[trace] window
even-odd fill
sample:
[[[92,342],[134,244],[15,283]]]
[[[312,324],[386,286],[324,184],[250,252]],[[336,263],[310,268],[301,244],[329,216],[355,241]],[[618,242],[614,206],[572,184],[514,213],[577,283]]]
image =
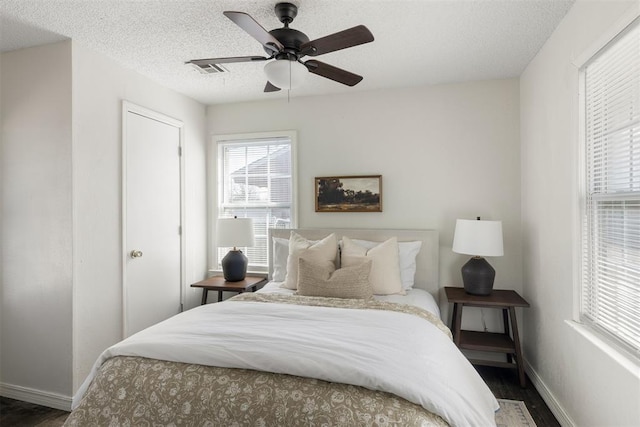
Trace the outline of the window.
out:
[[[640,351],[640,23],[638,19],[590,60],[582,69],[584,96],[585,181],[582,226],[582,265],[581,320],[619,340],[636,354]]]
[[[249,260],[249,271],[267,271],[268,263],[268,251],[272,249],[268,239],[268,228],[295,228],[295,178],[294,173],[295,131],[277,133],[223,136],[216,138],[218,158],[218,217],[246,217],[253,218],[255,245],[249,248],[241,248]],[[218,267],[220,261],[230,248],[218,248],[216,263]]]

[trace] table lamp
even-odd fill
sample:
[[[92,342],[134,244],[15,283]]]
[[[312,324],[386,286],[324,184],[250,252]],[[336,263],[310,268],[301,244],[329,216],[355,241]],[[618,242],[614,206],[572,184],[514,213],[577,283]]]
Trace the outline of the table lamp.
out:
[[[253,222],[251,218],[238,218],[234,216],[234,218],[220,218],[217,220],[216,237],[216,243],[218,247],[233,247],[221,261],[224,277],[226,281],[235,282],[244,280],[246,273],[248,262],[248,258],[236,247],[246,247],[254,245]]]
[[[461,268],[464,288],[468,294],[479,295],[491,295],[495,276],[495,271],[483,256],[504,256],[503,246],[502,225],[501,221],[491,221],[481,220],[478,216],[476,220],[457,219],[455,230],[452,250],[457,253],[470,255],[474,256]]]

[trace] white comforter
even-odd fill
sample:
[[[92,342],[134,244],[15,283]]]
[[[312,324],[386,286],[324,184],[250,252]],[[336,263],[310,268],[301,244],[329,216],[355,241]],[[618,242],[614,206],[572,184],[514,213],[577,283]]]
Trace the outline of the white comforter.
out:
[[[285,304],[242,301],[229,301],[222,303],[204,305],[180,314],[136,334],[104,351],[95,363],[89,376],[74,397],[73,408],[77,407],[102,363],[112,356],[139,356],[164,360],[232,368],[242,368],[316,378],[332,382],[340,382],[393,393],[439,415],[453,426],[495,426],[494,412],[499,406],[490,391],[474,369],[445,334],[427,321],[414,315],[387,311],[302,306]]]

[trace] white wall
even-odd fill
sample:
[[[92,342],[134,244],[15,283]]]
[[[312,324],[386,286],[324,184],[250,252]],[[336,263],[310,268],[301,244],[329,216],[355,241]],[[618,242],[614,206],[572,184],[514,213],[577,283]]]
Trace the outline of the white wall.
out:
[[[206,276],[205,106],[165,88],[76,43],[63,43],[5,53],[1,55],[2,162],[2,286],[0,394],[64,409],[70,408],[70,398],[86,376],[98,355],[108,346],[122,339],[121,184],[121,143],[122,101],[127,100],[175,118],[184,122],[185,214],[183,234],[186,240],[185,271],[187,294],[186,309],[198,305],[201,295],[187,286]]]
[[[533,306],[524,313],[525,342],[524,351],[540,390],[557,402],[556,414],[564,423],[582,426],[630,426],[640,424],[640,372],[637,364],[629,370],[615,360],[612,356],[567,323],[573,316],[576,299],[574,291],[575,272],[578,213],[577,209],[578,149],[578,70],[574,61],[604,36],[614,24],[632,8],[638,9],[638,2],[594,1],[578,0],[543,48],[521,76],[522,212],[524,274],[524,296]]]
[[[72,248],[71,185],[72,110],[71,91],[71,46],[70,41],[1,54],[1,96],[2,162],[1,167],[2,199],[2,269],[1,342],[0,389],[13,395],[37,389],[55,399],[56,395],[68,395],[71,389]]]
[[[186,275],[187,299],[185,309],[199,305],[201,295],[189,287],[189,284],[202,280],[206,274],[205,107],[196,101],[167,89],[74,42],[73,47],[73,126],[74,256],[74,363],[73,390],[77,389],[88,373],[94,361],[104,349],[122,339],[122,293],[121,182],[122,173],[121,156],[121,136],[122,100],[126,100],[182,121],[184,125],[185,187],[185,213],[184,236],[186,240]]]
[[[395,90],[386,90],[338,95],[297,98],[269,101],[209,106],[208,111],[209,134],[224,134],[293,129],[298,130],[299,227],[419,228],[440,230],[440,281],[443,286],[460,284],[460,268],[470,257],[451,253],[455,218],[503,219],[505,246],[505,257],[489,259],[497,271],[496,288],[521,289],[519,106],[518,80],[500,80]],[[315,176],[383,174],[383,213],[316,213],[314,202],[314,177]],[[481,328],[476,318],[465,316],[465,326],[476,329]],[[489,317],[498,313],[486,312]]]

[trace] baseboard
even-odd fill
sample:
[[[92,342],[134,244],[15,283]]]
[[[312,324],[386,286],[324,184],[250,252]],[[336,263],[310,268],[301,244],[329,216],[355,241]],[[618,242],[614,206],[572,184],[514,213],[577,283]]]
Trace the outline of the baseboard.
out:
[[[575,423],[560,404],[541,378],[526,359],[524,365],[526,372],[534,386],[562,427],[576,427]]]
[[[0,383],[0,396],[48,407],[66,411],[71,411],[72,398],[68,396],[15,385],[3,383]]]

